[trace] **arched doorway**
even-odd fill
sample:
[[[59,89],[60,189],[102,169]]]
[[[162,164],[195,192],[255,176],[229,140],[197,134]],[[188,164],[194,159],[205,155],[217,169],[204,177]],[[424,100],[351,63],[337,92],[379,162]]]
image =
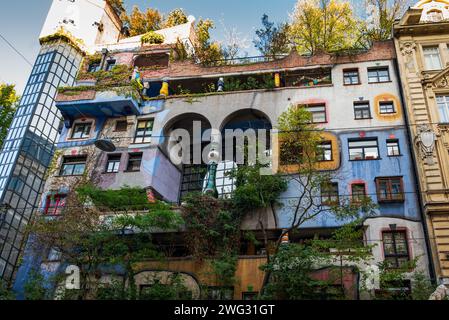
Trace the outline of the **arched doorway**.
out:
[[[164,134],[166,138],[164,147],[171,161],[176,164],[182,172],[182,176],[180,190],[180,198],[191,192],[202,192],[204,180],[207,172],[207,159],[203,156],[209,152],[209,148],[211,136],[211,124],[204,116],[194,113],[187,113],[178,116],[169,121],[165,127]]]

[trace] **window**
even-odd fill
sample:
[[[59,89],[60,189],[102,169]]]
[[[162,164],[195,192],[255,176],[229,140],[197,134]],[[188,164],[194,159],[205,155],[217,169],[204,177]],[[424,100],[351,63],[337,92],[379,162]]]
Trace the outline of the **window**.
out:
[[[403,202],[404,200],[403,186],[403,182],[401,177],[387,177],[385,178],[376,178],[377,196],[379,202]]]
[[[372,68],[368,69],[368,82],[371,83],[387,82],[391,80],[390,79],[389,71],[388,67],[382,67],[378,68]]]
[[[49,262],[60,261],[62,256],[62,253],[56,249],[54,248],[50,248],[49,252],[48,250],[47,261]]]
[[[449,95],[441,95],[437,96],[437,104],[439,112],[440,118],[440,123],[449,123]]]
[[[387,140],[387,150],[388,156],[392,157],[401,155],[400,150],[399,144],[399,140],[395,139],[389,139],[391,140]]]
[[[108,60],[106,64],[106,71],[111,71],[114,67],[116,64],[116,60]]]
[[[118,155],[108,155],[108,159],[106,167],[106,173],[116,173],[120,170],[119,169],[121,158],[121,154],[116,154]]]
[[[76,123],[73,128],[71,139],[85,139],[89,138],[92,126],[92,123]]]
[[[208,286],[207,291],[208,300],[232,300],[233,298],[234,292],[234,288],[232,287],[209,287]]]
[[[344,85],[355,85],[360,84],[359,72],[358,69],[350,69],[346,70],[343,70],[344,81]]]
[[[320,161],[332,161],[332,143],[331,141],[327,141],[318,145],[318,153],[317,160]]]
[[[327,122],[326,111],[326,106],[324,105],[306,105],[305,107],[307,111],[309,111],[311,114],[311,119],[312,123],[325,123]]]
[[[371,119],[370,106],[369,102],[365,101],[366,102],[354,102],[354,116],[356,120],[369,119]]]
[[[398,268],[402,266],[407,263],[410,259],[408,248],[407,236],[405,231],[387,231],[382,233],[383,246],[384,248],[385,261],[390,268]]]
[[[322,205],[335,205],[339,203],[339,198],[338,183],[325,183],[321,185],[321,201]]]
[[[352,184],[351,187],[351,193],[352,201],[355,202],[362,202],[366,197],[366,187],[364,183],[359,183],[355,184]]]
[[[60,215],[65,205],[66,199],[66,195],[57,194],[55,195],[51,195],[47,196],[47,198],[45,210],[45,215],[52,216],[56,216]]]
[[[394,108],[394,103],[391,101],[383,101],[379,102],[379,110],[380,114],[392,114],[396,113],[395,106]]]
[[[90,64],[88,68],[88,72],[91,73],[96,72],[100,70],[100,63],[94,63]]]
[[[143,154],[141,153],[130,153],[129,156],[127,168],[127,171],[132,172],[140,171],[140,170],[142,159]]]
[[[439,50],[438,46],[433,46],[431,47],[423,47],[423,51],[425,63],[425,66],[426,70],[440,70],[443,68],[442,67]]]
[[[116,120],[115,131],[118,132],[125,132],[127,131],[128,123],[126,120],[118,120],[117,122]]]
[[[150,120],[138,121],[137,128],[135,136],[134,143],[147,143],[151,142],[151,139],[154,121],[153,119]]]
[[[351,161],[364,160],[374,160],[379,159],[379,155],[378,142],[377,138],[373,139],[357,139],[349,140],[349,156]]]
[[[73,176],[80,175],[84,174],[87,158],[86,156],[80,156],[76,157],[64,157],[62,167],[60,173],[61,176]]]

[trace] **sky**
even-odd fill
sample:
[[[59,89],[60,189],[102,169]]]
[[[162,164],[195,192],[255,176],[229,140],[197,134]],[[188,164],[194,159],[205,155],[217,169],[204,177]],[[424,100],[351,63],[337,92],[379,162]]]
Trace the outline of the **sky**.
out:
[[[167,13],[176,8],[183,8],[188,14],[193,15],[197,18],[209,18],[215,21],[217,27],[212,33],[213,38],[219,41],[225,41],[225,29],[230,30],[234,28],[239,32],[239,38],[243,40],[247,47],[246,51],[251,55],[257,53],[253,46],[252,41],[255,31],[261,24],[260,19],[264,13],[268,14],[271,21],[279,22],[286,21],[297,0],[278,0],[274,1],[258,0],[229,0],[223,1],[209,0],[125,0],[126,8],[130,11],[133,5],[139,5],[142,9],[149,7],[157,8],[163,13]],[[23,58],[7,45],[4,40],[0,38],[0,82],[15,84],[20,95],[30,74],[31,67],[25,60],[33,64],[40,48],[38,38],[52,0],[24,0],[20,1],[0,0],[2,7],[0,14],[0,35],[6,38],[25,58]]]
[[[247,50],[250,54],[255,54],[252,43],[255,28],[260,26],[260,18],[266,12],[274,22],[286,20],[296,1],[292,0],[280,0],[273,2],[258,0],[229,0],[225,1],[207,0],[125,0],[126,7],[130,11],[133,5],[138,5],[142,8],[151,7],[159,9],[164,14],[176,8],[182,8],[189,14],[193,15],[197,18],[210,18],[216,22],[216,27],[212,35],[215,40],[224,41],[224,29],[236,28],[239,33],[239,38],[246,40]],[[0,2],[4,2],[0,11],[0,34],[8,40],[32,65],[40,49],[38,38],[51,4],[53,0],[30,0],[14,1],[0,0]],[[31,66],[0,38],[0,82],[16,84],[17,91],[21,94],[31,71]]]

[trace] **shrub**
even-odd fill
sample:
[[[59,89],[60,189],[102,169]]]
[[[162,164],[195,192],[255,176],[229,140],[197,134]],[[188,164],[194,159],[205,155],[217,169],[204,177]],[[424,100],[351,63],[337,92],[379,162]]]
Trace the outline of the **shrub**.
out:
[[[150,31],[142,36],[141,39],[142,44],[161,44],[163,43],[165,39],[164,36],[153,31]]]

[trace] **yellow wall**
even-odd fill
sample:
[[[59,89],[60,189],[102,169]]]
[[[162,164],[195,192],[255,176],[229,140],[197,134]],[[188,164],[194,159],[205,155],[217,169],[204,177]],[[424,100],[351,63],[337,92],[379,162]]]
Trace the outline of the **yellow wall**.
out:
[[[374,98],[374,113],[377,119],[381,120],[382,121],[397,121],[402,119],[402,106],[399,99],[395,96],[391,94],[387,93],[379,95]],[[396,112],[392,114],[381,114],[380,111],[380,102],[384,102],[382,101],[392,101],[394,102],[395,110]]]
[[[149,261],[140,263],[136,265],[137,272],[158,270],[163,271],[183,272],[194,276],[202,285],[215,286],[219,285],[219,281],[212,275],[210,266],[207,261],[201,262],[197,262],[191,258],[175,258],[162,261]],[[238,261],[237,270],[235,276],[237,280],[234,287],[234,299],[238,300],[242,299],[242,293],[249,291],[248,286],[252,287],[252,292],[259,292],[262,286],[264,275],[264,273],[258,268],[266,262],[266,259],[262,257],[240,257]]]
[[[323,131],[321,134],[323,141],[332,141],[332,161],[317,162],[317,169],[324,171],[330,171],[337,170],[340,166],[341,161],[340,152],[340,145],[338,137],[332,133]],[[274,134],[273,139],[273,171],[276,172],[292,174],[298,173],[299,169],[299,165],[280,165],[280,140],[278,136]]]

